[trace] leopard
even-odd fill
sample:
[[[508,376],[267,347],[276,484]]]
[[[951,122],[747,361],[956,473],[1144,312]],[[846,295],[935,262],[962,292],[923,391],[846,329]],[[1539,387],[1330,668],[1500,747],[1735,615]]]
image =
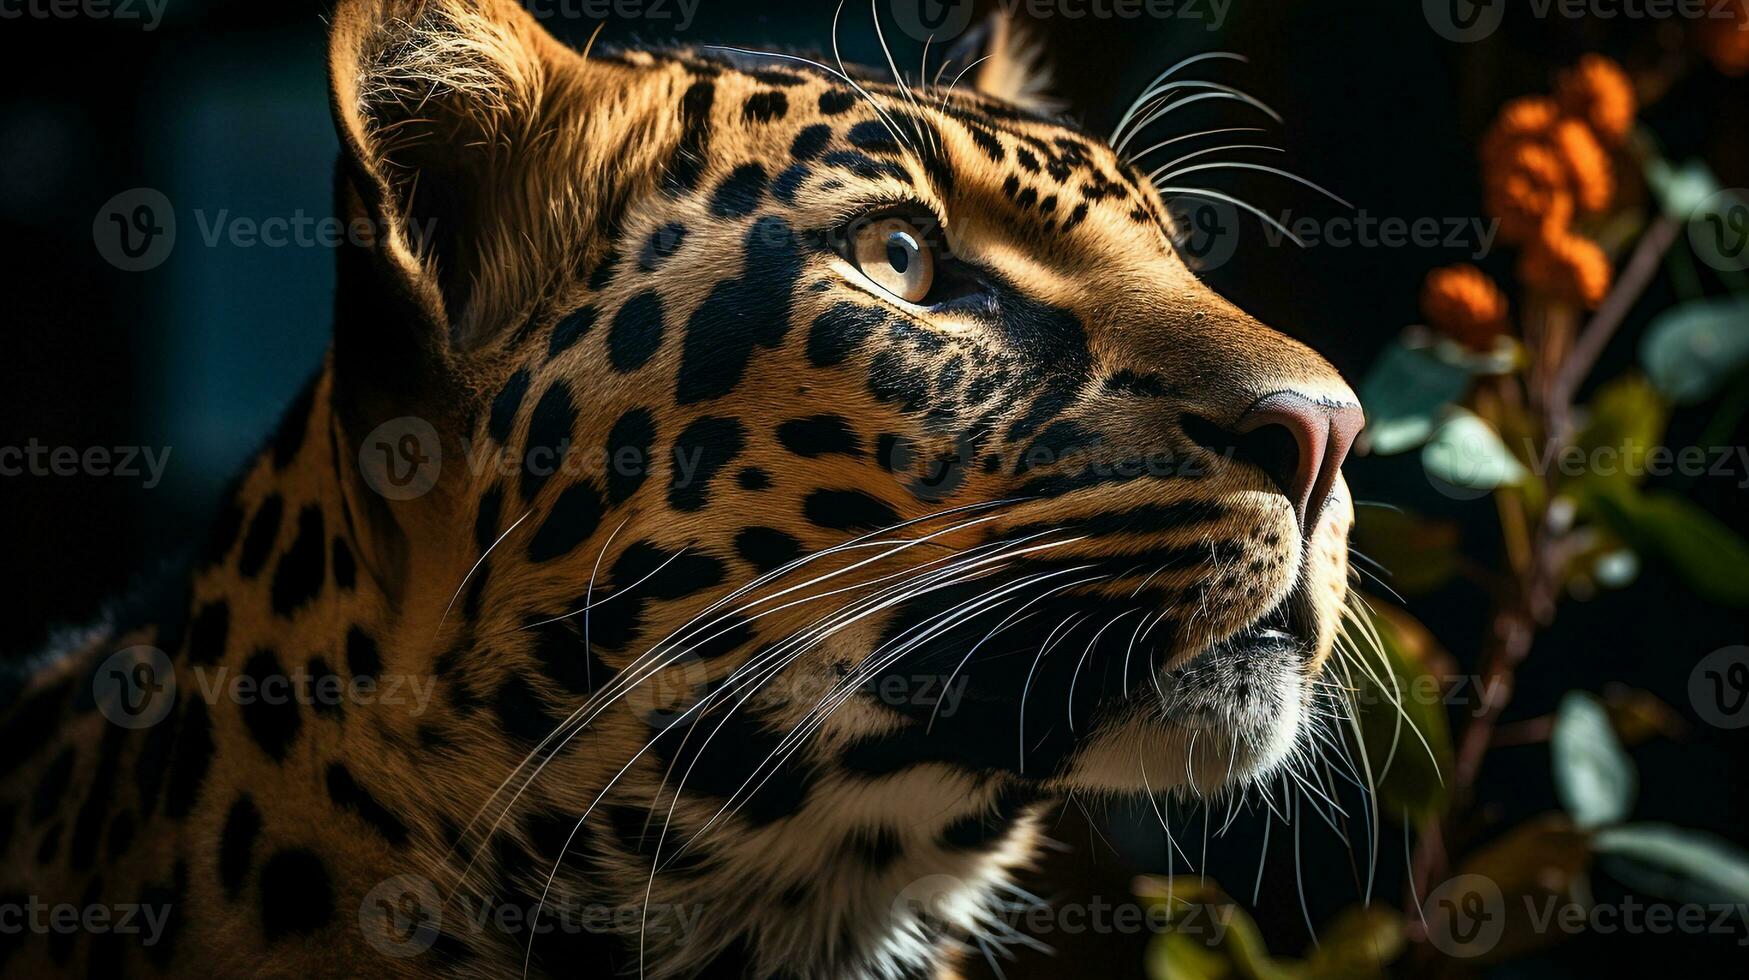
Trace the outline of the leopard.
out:
[[[1318,692],[1351,601],[1346,540],[1355,509],[1340,469],[1365,416],[1333,365],[1204,284],[1162,190],[1141,166],[1053,106],[1036,44],[1000,18],[966,34],[932,82],[822,57],[721,47],[568,45],[512,0],[339,0],[328,25],[329,100],[339,144],[334,213],[353,231],[337,244],[332,340],[320,367],[228,489],[184,563],[12,667],[5,684],[0,766],[0,961],[11,975],[918,978],[959,976],[1037,855],[1064,800],[1235,792],[1273,779],[1309,748]]]

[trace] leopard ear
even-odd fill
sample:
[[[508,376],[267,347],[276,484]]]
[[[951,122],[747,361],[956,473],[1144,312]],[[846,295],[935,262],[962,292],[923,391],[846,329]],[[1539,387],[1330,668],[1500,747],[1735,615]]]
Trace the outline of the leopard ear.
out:
[[[1027,111],[1048,115],[1061,113],[1068,103],[1049,95],[1054,73],[1046,61],[1043,43],[1028,33],[1010,12],[999,10],[968,32],[956,43],[949,56],[955,65],[970,66],[970,82],[976,91]]]
[[[542,128],[544,102],[557,74],[572,70],[580,58],[556,42],[514,0],[340,0],[333,15],[329,55],[331,106],[343,150],[337,202],[349,224],[348,244],[360,244],[368,257],[362,277],[382,279],[405,329],[423,333],[423,346],[442,352],[475,346],[501,328],[526,301],[535,265],[517,243],[540,239],[541,208],[527,206],[528,151]],[[344,264],[362,257],[343,253],[342,286],[359,280]]]

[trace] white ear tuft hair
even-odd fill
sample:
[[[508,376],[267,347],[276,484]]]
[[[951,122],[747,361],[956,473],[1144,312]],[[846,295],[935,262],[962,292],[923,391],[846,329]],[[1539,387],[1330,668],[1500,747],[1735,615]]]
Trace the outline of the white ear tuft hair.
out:
[[[1067,103],[1048,94],[1054,80],[1052,70],[1046,61],[1043,43],[1020,27],[1013,15],[999,10],[977,29],[984,35],[974,86],[977,91],[1025,110],[1043,114],[1058,114],[1066,108]]]

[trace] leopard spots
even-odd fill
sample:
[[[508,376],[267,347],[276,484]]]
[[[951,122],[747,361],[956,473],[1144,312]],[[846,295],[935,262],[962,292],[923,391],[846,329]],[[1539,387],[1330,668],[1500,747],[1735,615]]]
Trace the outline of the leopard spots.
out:
[[[344,764],[332,762],[326,770],[325,781],[330,800],[340,809],[352,812],[379,834],[391,845],[400,846],[406,843],[409,836],[407,825],[372,794],[358,784]]]
[[[668,503],[677,510],[690,512],[703,509],[708,502],[710,485],[717,474],[740,454],[745,442],[744,427],[734,419],[706,416],[693,421],[677,438],[673,450],[674,461],[668,493]]]
[[[251,870],[254,849],[262,827],[262,817],[250,794],[242,793],[230,805],[221,831],[217,866],[221,886],[227,898],[234,900],[239,896]]]
[[[285,503],[279,494],[274,493],[263,499],[250,520],[238,560],[237,572],[245,579],[254,579],[266,564],[278,535]]]
[[[528,391],[532,375],[529,369],[523,368],[513,373],[492,401],[486,430],[490,437],[501,444],[508,443],[523,401]]]
[[[682,133],[664,177],[664,187],[670,195],[679,196],[689,193],[695,189],[703,171],[711,135],[710,114],[715,98],[715,87],[710,81],[702,80],[693,83],[681,97],[679,108]]]
[[[735,547],[738,554],[761,574],[769,573],[798,559],[804,554],[801,543],[792,536],[775,528],[755,526],[741,529],[735,536]]]
[[[805,459],[835,454],[857,457],[864,454],[858,436],[850,420],[838,415],[818,415],[794,420],[783,422],[776,431],[779,441],[789,451]]]
[[[607,466],[606,487],[609,506],[616,506],[630,499],[644,483],[652,458],[652,450],[656,435],[656,425],[653,413],[648,408],[639,407],[629,409],[618,418],[608,433],[605,455]]]
[[[553,712],[552,708],[522,676],[512,674],[499,685],[493,697],[492,708],[500,729],[507,737],[526,746],[532,746],[545,738],[558,727],[564,716]]]
[[[841,114],[849,110],[857,104],[857,95],[850,90],[841,88],[830,88],[820,94],[817,104],[820,112],[825,115],[831,116]]]
[[[790,155],[798,163],[805,163],[814,159],[825,149],[831,139],[832,131],[830,125],[818,123],[806,127],[799,131],[790,146]]]
[[[355,679],[364,678],[374,678],[382,672],[382,662],[376,641],[361,627],[354,625],[348,629],[345,641],[345,658],[349,674]]]
[[[748,122],[765,123],[784,118],[788,111],[788,100],[784,93],[779,91],[762,91],[754,94],[747,99],[743,106],[743,116]]]
[[[175,749],[171,762],[165,794],[165,813],[172,818],[186,817],[193,807],[210,768],[215,748],[212,722],[205,703],[198,698],[189,697],[184,700]]]
[[[663,306],[660,296],[653,290],[646,290],[629,299],[613,318],[608,338],[609,363],[618,372],[627,373],[637,370],[647,363],[660,347],[664,330]]]
[[[822,489],[809,493],[804,504],[804,516],[811,524],[823,528],[840,531],[872,531],[898,524],[898,516],[890,506],[862,491],[843,489]]]
[[[322,509],[310,504],[299,511],[297,537],[280,558],[272,580],[271,599],[274,611],[282,617],[290,617],[301,607],[314,600],[325,583],[326,561],[326,536],[324,532]]]
[[[548,514],[530,541],[528,555],[530,561],[538,564],[568,554],[599,528],[605,508],[601,495],[591,483],[579,482],[565,488],[554,502]]]
[[[769,473],[761,467],[745,467],[737,475],[737,485],[743,489],[752,492],[757,492],[770,489],[773,484]]]
[[[557,470],[571,439],[578,413],[568,385],[557,381],[545,390],[530,415],[521,476],[521,497],[525,503],[531,502]]]
[[[718,185],[710,204],[710,213],[719,218],[739,218],[752,214],[759,206],[766,190],[767,176],[763,167],[754,162],[738,167]]]
[[[331,558],[331,570],[335,587],[342,590],[352,590],[356,584],[356,561],[351,548],[344,538],[337,536],[332,539],[330,548]]]
[[[769,215],[756,221],[745,238],[747,257],[742,277],[718,283],[688,321],[674,399],[681,405],[718,398],[730,392],[741,382],[756,347],[775,348],[787,334],[792,303],[792,283],[801,270],[801,255],[795,235],[785,219]]]
[[[256,650],[245,663],[242,670],[243,677],[252,682],[253,694],[245,697],[240,709],[245,729],[259,748],[274,762],[283,762],[300,730],[302,721],[297,701],[291,694],[287,677],[276,652],[266,647]]]
[[[338,718],[343,712],[343,700],[328,692],[341,691],[344,681],[331,665],[323,657],[317,656],[310,659],[306,664],[305,671],[310,678],[314,695],[311,700],[312,711],[319,715],[330,718]]]
[[[547,356],[549,360],[557,357],[572,347],[591,330],[598,315],[594,305],[585,305],[567,315],[555,325],[549,338]]]
[[[314,933],[327,925],[334,916],[335,906],[332,879],[326,864],[320,856],[307,848],[289,847],[275,852],[263,862],[258,877],[259,886],[257,900],[260,911],[262,932],[269,943],[289,937]]]
[[[782,204],[794,204],[796,196],[801,187],[812,174],[811,168],[801,164],[797,164],[786,167],[771,184],[771,193]]]
[[[582,613],[562,619],[536,618],[525,624],[524,631],[533,636],[532,652],[546,676],[572,694],[582,696],[592,694],[612,682],[617,673],[583,643],[581,631],[589,626],[588,609]],[[594,596],[586,596],[584,602],[586,606]]]
[[[660,268],[664,262],[680,248],[684,241],[686,233],[686,226],[677,222],[671,222],[652,232],[639,253],[638,264],[640,271],[653,272]]]
[[[814,319],[809,329],[807,355],[810,363],[816,367],[830,367],[842,363],[855,351],[861,348],[885,319],[884,313],[876,309],[846,302],[839,302],[831,306]]]

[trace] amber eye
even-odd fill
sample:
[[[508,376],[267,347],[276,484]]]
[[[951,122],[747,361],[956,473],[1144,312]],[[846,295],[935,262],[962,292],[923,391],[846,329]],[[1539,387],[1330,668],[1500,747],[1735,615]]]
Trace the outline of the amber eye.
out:
[[[929,293],[935,277],[935,257],[933,248],[917,225],[907,218],[894,216],[865,222],[851,232],[850,258],[866,276],[897,298],[908,303],[920,303]]]

